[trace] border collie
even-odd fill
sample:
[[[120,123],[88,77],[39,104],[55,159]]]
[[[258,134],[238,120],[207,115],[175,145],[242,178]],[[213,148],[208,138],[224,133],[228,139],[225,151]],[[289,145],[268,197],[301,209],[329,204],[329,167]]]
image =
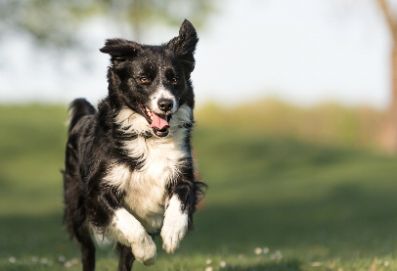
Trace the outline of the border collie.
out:
[[[194,122],[193,118],[194,96],[190,76],[195,64],[194,53],[198,39],[195,29],[189,21],[185,20],[181,25],[178,36],[159,46],[144,45],[131,41],[120,39],[108,39],[100,51],[110,55],[111,63],[108,69],[108,96],[99,103],[97,110],[84,99],[75,99],[70,106],[70,120],[66,150],[64,178],[64,220],[70,234],[79,242],[81,248],[83,271],[95,270],[95,240],[102,239],[113,240],[117,245],[119,253],[119,270],[131,270],[134,259],[148,265],[154,262],[156,255],[156,246],[153,239],[156,234],[161,236],[163,249],[168,253],[174,253],[192,223],[192,214],[205,185],[195,179],[191,149],[191,133]]]

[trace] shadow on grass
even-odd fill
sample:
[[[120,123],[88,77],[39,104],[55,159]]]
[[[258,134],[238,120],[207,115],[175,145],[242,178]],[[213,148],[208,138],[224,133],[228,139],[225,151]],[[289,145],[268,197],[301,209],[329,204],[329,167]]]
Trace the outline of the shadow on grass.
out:
[[[228,267],[222,270],[229,271],[281,271],[300,271],[302,270],[300,262],[296,260],[292,260],[290,261],[286,261],[278,263],[268,263],[258,264],[247,266],[234,266]]]
[[[244,253],[251,253],[256,246],[268,246],[272,248],[293,250],[310,249],[319,250],[319,255],[350,257],[360,255],[376,256],[385,255],[397,250],[397,216],[397,202],[396,193],[392,191],[371,191],[355,186],[345,185],[336,187],[328,196],[310,200],[293,200],[280,203],[257,205],[233,205],[221,207],[211,206],[199,213],[196,222],[196,230],[192,233],[191,240],[184,243],[186,250],[193,249],[198,249],[205,253],[211,251],[220,250]]]
[[[60,255],[75,255],[77,248],[69,238],[64,229],[62,223],[62,219],[60,214],[50,214],[46,215],[5,215],[0,217],[0,257],[7,257],[14,256],[14,257],[54,255],[54,257],[58,257]]]
[[[397,203],[396,194],[392,191],[371,191],[355,186],[337,186],[328,196],[310,200],[293,200],[285,202],[260,205],[251,205],[209,206],[197,214],[195,229],[183,243],[182,253],[200,252],[206,254],[215,252],[238,253],[251,253],[256,246],[270,246],[271,248],[297,250],[303,248],[319,247],[326,250],[325,255],[352,256],[357,254],[373,256],[383,255],[397,250],[397,216]],[[26,215],[0,216],[0,256],[5,257],[13,256],[52,255],[74,256],[78,254],[77,247],[68,237],[63,227],[60,214],[36,215]]]

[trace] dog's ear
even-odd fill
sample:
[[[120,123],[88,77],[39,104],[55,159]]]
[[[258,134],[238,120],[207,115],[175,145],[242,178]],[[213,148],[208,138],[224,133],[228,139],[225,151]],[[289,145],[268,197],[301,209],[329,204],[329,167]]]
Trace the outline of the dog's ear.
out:
[[[192,72],[194,68],[194,54],[196,46],[198,41],[198,37],[195,29],[191,22],[185,19],[182,24],[179,31],[179,35],[170,40],[166,46],[169,49],[174,52],[175,55],[182,60],[188,70],[188,72]]]
[[[100,52],[109,54],[113,58],[124,58],[133,57],[137,55],[142,49],[142,46],[138,43],[122,39],[107,39],[104,46],[99,50],[102,51]]]

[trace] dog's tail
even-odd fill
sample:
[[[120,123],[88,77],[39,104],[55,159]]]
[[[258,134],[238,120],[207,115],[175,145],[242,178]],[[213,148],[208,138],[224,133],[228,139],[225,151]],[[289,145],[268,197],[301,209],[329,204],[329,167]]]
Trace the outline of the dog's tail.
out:
[[[73,100],[69,107],[69,133],[77,123],[83,116],[87,115],[91,115],[96,113],[96,109],[85,99],[83,98],[80,98]]]

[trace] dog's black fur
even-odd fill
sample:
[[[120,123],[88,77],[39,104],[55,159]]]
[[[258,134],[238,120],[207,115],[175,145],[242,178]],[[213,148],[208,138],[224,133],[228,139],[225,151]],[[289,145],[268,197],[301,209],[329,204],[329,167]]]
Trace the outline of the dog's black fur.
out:
[[[189,21],[185,20],[180,28],[179,35],[161,46],[150,46],[120,39],[107,40],[104,47],[99,50],[111,56],[111,64],[108,69],[108,96],[99,105],[97,110],[84,99],[75,99],[70,106],[71,116],[66,149],[64,179],[64,221],[70,234],[79,242],[81,248],[83,271],[95,270],[95,247],[92,233],[93,229],[104,236],[112,238],[116,241],[119,254],[119,270],[130,271],[135,257],[128,242],[110,234],[110,228],[115,227],[112,231],[117,231],[115,216],[117,210],[124,209],[133,214],[135,210],[127,203],[134,197],[128,188],[133,186],[144,195],[138,196],[150,200],[151,192],[139,190],[138,184],[130,184],[133,180],[128,178],[117,186],[119,180],[112,177],[117,175],[117,167],[128,168],[129,177],[138,172],[145,182],[147,172],[152,172],[150,161],[158,159],[152,156],[148,161],[149,143],[156,148],[162,144],[172,144],[177,136],[181,143],[174,152],[182,154],[172,166],[177,168],[168,169],[165,164],[164,174],[168,174],[164,190],[164,201],[160,203],[160,210],[167,209],[167,203],[175,194],[181,203],[181,213],[187,213],[189,227],[192,223],[192,215],[204,184],[195,179],[191,150],[191,133],[193,122],[193,114],[177,119],[183,110],[192,110],[194,106],[194,97],[190,75],[194,68],[195,61],[193,56],[198,39],[195,29]],[[153,94],[160,89],[168,91],[176,109],[174,113],[169,107],[160,112],[152,109],[153,101],[159,98]],[[160,227],[144,228],[151,236],[159,233]],[[134,155],[134,143],[146,149],[139,155]],[[150,127],[154,117],[163,124]],[[144,224],[145,217],[136,216]],[[175,170],[176,174],[169,174],[170,170]],[[163,96],[155,107],[159,107]],[[142,123],[137,125],[136,118]],[[143,119],[148,123],[142,124]],[[139,125],[144,126],[140,131]],[[169,249],[173,253],[174,247]],[[167,122],[170,127],[164,126]]]

